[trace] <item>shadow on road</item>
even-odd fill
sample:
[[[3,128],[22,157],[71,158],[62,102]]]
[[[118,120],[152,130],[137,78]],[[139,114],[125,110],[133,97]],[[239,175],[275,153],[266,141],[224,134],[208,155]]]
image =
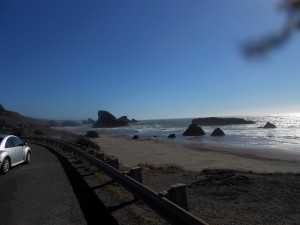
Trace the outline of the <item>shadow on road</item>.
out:
[[[93,190],[88,185],[81,175],[70,163],[67,159],[54,150],[48,146],[42,145],[44,147],[57,157],[61,164],[70,182],[74,192],[76,196],[82,211],[86,220],[89,225],[98,224],[106,220],[106,224],[118,225],[118,223],[113,216],[110,215],[111,209],[107,209],[104,204],[100,201],[98,197]]]

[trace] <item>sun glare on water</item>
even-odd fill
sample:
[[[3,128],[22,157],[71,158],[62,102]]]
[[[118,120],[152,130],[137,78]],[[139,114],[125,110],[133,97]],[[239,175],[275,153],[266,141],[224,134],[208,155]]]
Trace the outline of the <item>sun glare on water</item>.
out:
[[[289,115],[300,117],[300,113],[292,113]]]

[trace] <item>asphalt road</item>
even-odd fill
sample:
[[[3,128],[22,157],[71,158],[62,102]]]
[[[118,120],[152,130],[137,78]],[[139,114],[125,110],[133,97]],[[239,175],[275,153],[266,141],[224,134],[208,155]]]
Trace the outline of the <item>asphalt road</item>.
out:
[[[114,218],[107,211],[105,207],[86,183],[80,174],[65,157],[50,148],[37,145],[29,144],[32,149],[32,162],[27,165],[20,165],[11,169],[6,175],[0,175],[0,225],[35,225],[39,224],[48,225],[66,225],[70,224],[74,225],[97,224],[117,224]]]

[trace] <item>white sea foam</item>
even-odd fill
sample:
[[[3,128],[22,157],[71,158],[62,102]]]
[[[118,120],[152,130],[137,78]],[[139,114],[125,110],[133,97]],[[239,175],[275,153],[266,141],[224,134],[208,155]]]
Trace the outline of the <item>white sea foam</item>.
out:
[[[168,139],[168,135],[175,134],[176,136],[175,140],[178,140],[188,142],[210,142],[250,147],[263,147],[280,148],[292,151],[300,152],[300,115],[278,115],[276,116],[237,116],[235,117],[257,122],[253,124],[239,125],[215,126],[202,126],[202,128],[206,133],[206,135],[198,137],[186,137],[182,135],[191,122],[193,118],[179,119],[145,120],[140,121],[137,123],[132,123],[128,126],[119,128],[114,128],[106,129],[115,134],[132,135],[138,135],[141,137],[151,137],[155,136],[162,139]],[[219,126],[224,132],[226,136],[220,137],[214,137],[210,136],[211,132]],[[274,129],[263,129],[257,127],[264,126],[268,121],[278,126]],[[94,128],[83,127],[85,128],[76,128],[79,129],[84,129],[86,130]]]

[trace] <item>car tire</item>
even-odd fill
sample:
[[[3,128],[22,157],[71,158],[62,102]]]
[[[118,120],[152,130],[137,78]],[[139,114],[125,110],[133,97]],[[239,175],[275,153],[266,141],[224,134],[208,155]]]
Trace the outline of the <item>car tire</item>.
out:
[[[25,163],[28,164],[31,162],[31,153],[29,150],[26,155]]]
[[[10,162],[9,158],[5,158],[3,161],[2,165],[0,169],[0,172],[3,174],[7,173],[9,171],[10,167]]]

